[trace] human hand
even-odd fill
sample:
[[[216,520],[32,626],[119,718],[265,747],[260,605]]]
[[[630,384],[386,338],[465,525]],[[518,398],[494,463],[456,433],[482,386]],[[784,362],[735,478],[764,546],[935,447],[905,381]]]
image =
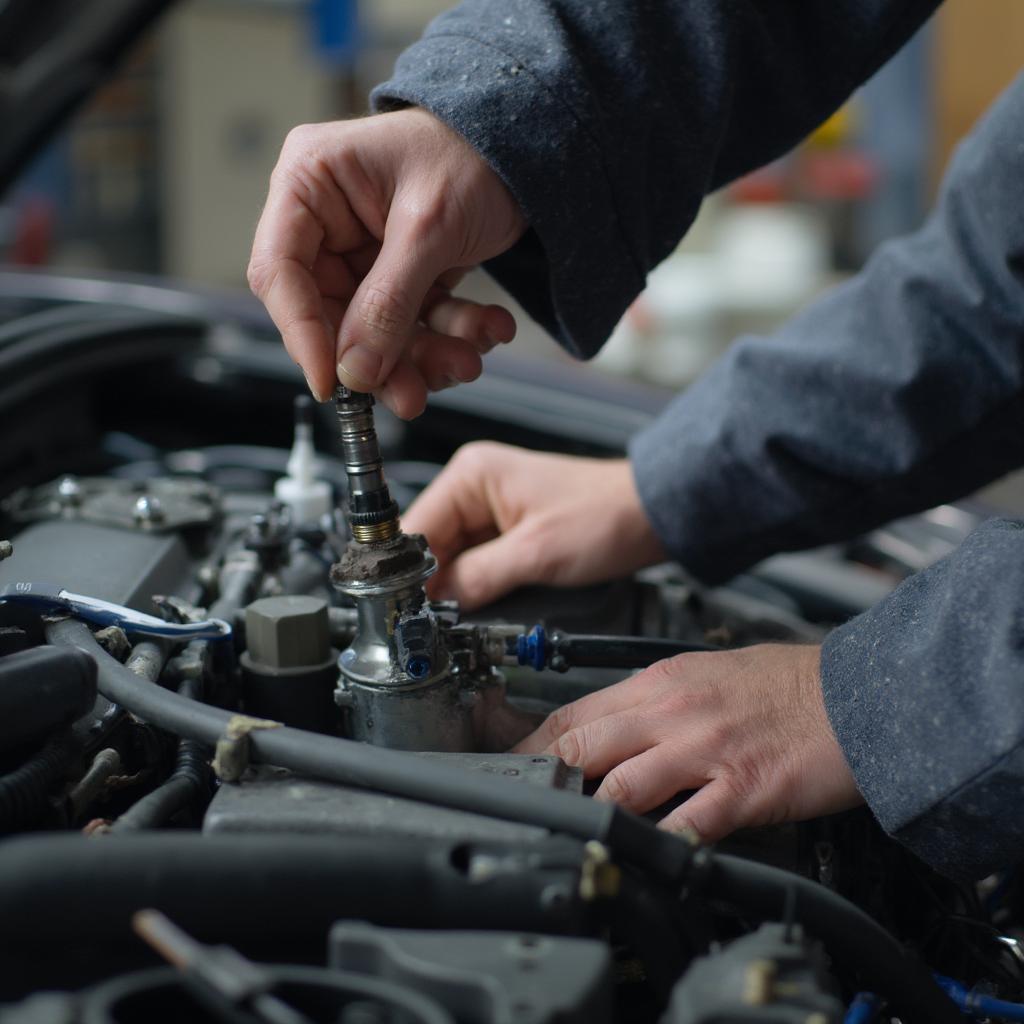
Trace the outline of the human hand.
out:
[[[496,443],[478,442],[463,446],[402,518],[405,530],[425,534],[441,568],[427,588],[433,598],[456,598],[466,611],[484,605],[518,586],[534,583],[569,586],[588,584],[621,576],[666,557],[640,502],[628,459],[607,460],[538,453]]]
[[[665,830],[694,830],[704,842],[714,842],[738,828],[809,818],[846,809],[863,802],[829,723],[822,696],[819,646],[761,645],[733,651],[686,654],[660,662],[631,678],[555,710],[537,731],[514,747],[515,752],[556,754],[591,778],[605,776],[594,796],[638,813],[646,813],[686,789],[698,791],[659,823]]]
[[[412,108],[352,121],[300,126],[289,134],[271,178],[268,198],[256,232],[248,272],[249,285],[268,309],[292,358],[303,370],[315,398],[326,401],[338,381],[357,391],[371,391],[397,415],[410,419],[423,411],[427,392],[476,378],[482,370],[481,354],[515,335],[515,322],[507,310],[454,298],[450,292],[469,268],[510,248],[526,228],[524,217],[505,185],[465,140],[424,109]]]

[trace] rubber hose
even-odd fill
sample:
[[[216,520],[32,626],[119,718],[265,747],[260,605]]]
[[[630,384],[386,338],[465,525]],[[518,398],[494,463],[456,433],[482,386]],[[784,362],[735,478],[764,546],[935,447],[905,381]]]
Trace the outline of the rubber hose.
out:
[[[642,637],[569,634],[556,631],[549,636],[549,664],[561,672],[572,668],[597,667],[630,669],[645,668],[664,659],[687,653],[720,651],[720,647],[704,644],[684,643],[658,638]]]
[[[138,801],[113,823],[111,831],[116,834],[158,828],[164,825],[178,813],[209,794],[209,777],[208,748],[191,739],[183,739],[179,741],[175,767],[168,779]]]
[[[891,934],[858,907],[818,883],[783,870],[729,855],[714,854],[709,857],[709,871],[701,889],[703,895],[728,902],[769,920],[783,919],[788,895],[795,896],[795,917],[810,933],[823,941],[830,952],[844,966],[859,972],[866,988],[888,997],[901,1018],[926,1024],[963,1024],[963,1018],[958,1009],[937,984],[928,969],[914,956],[903,948]]]
[[[452,766],[432,763],[411,754],[282,726],[248,732],[250,758],[255,761],[280,766],[307,776],[541,827],[583,839],[598,839],[618,855],[665,882],[677,885],[685,878],[693,849],[684,841],[615,806],[559,790],[540,790],[497,777],[470,774]],[[72,618],[47,624],[46,635],[52,644],[77,646],[97,660],[99,692],[142,719],[167,730],[214,747],[235,714],[193,701],[140,680],[101,648],[86,625]]]
[[[81,753],[81,745],[69,731],[50,740],[45,746],[16,769],[0,777],[0,832],[9,832],[34,824],[45,810],[52,786],[63,777],[71,764]]]
[[[430,763],[414,755],[284,727],[250,731],[250,754],[254,759],[327,780],[541,827],[580,838],[600,840],[617,857],[651,874],[652,880],[678,886],[690,879],[694,850],[688,843],[615,806],[561,791],[532,789],[498,777],[474,776],[449,766]],[[797,918],[836,950],[848,956],[852,967],[863,972],[866,984],[931,1024],[960,1024],[958,1011],[919,962],[905,954],[895,938],[857,907],[826,889],[799,876],[745,860],[708,854],[709,875],[705,882],[715,895],[770,917],[781,918],[787,892],[795,888],[800,896]],[[69,619],[49,624],[45,631],[50,642],[77,646],[96,658],[100,692],[145,720],[213,746],[234,715],[141,682],[101,648],[85,624]]]
[[[323,958],[328,931],[337,920],[356,919],[392,927],[501,930],[577,935],[586,932],[592,909],[578,896],[584,849],[576,842],[552,840],[522,844],[445,842],[437,839],[279,835],[210,835],[182,831],[130,834],[116,840],[55,833],[11,838],[0,845],[0,947],[4,952],[0,1000],[40,987],[75,987],[145,960],[148,952],[131,931],[131,914],[146,907],[160,909],[201,942],[230,944],[259,960]],[[471,871],[479,855],[492,868],[483,884]],[[563,893],[564,899],[551,900],[551,891]]]

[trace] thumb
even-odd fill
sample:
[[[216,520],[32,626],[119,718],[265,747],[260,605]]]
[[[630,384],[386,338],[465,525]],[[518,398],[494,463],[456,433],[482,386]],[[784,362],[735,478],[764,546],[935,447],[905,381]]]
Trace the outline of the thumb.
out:
[[[493,601],[512,590],[541,578],[540,554],[529,530],[520,524],[499,537],[469,549],[457,557],[444,571],[443,589],[446,597],[454,598],[465,611],[473,610]]]
[[[412,342],[422,306],[428,290],[441,272],[449,268],[443,266],[437,247],[411,217],[400,215],[389,217],[380,251],[348,306],[338,332],[337,369],[340,382],[356,391],[372,391],[386,381],[402,353]]]

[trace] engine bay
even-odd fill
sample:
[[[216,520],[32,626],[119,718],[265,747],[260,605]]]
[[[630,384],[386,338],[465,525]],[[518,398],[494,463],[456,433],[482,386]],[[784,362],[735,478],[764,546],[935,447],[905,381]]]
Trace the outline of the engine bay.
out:
[[[382,457],[371,399],[340,389],[332,411],[296,399],[291,439],[278,429],[279,444],[166,447],[107,432],[104,471],[29,480],[4,498],[0,577],[0,868],[0,1021],[188,1021],[501,1022],[937,1021],[954,1018],[934,971],[981,1015],[1024,994],[1019,884],[1011,873],[968,886],[937,876],[882,833],[866,810],[738,834],[711,850],[654,828],[664,809],[644,819],[589,799],[597,784],[554,756],[509,752],[555,708],[672,654],[779,640],[813,642],[955,543],[978,519],[969,508],[949,508],[890,527],[841,550],[780,558],[723,587],[707,589],[670,564],[623,581],[572,591],[532,587],[470,617],[424,593],[435,563],[424,538],[402,532],[400,513],[440,467],[432,461]]]

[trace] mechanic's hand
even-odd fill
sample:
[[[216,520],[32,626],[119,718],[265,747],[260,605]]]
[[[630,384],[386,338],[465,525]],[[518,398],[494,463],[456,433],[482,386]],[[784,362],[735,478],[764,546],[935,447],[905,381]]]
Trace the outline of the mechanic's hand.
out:
[[[481,354],[515,334],[515,324],[508,310],[452,298],[450,290],[469,268],[510,248],[526,228],[524,217],[504,184],[465,140],[428,112],[412,108],[353,121],[301,126],[290,132],[271,178],[268,199],[256,233],[248,273],[251,289],[263,301],[283,337],[288,352],[302,368],[315,398],[326,401],[338,380],[356,391],[372,391],[397,414],[408,419],[422,412],[427,392],[476,378],[481,371]]]
[[[699,790],[659,823],[670,830],[692,829],[706,842],[714,842],[737,828],[804,819],[845,809],[863,802],[827,718],[821,690],[819,646],[762,645],[734,651],[686,654],[662,661],[633,677],[556,710],[537,731],[513,748],[518,753],[554,753],[570,764],[582,767],[587,778],[605,776],[595,796],[639,813],[648,812],[685,790]]]
[[[667,557],[641,505],[628,461],[585,458],[533,452],[497,443],[477,442],[463,446],[402,518],[405,530],[425,534],[441,568],[427,587],[432,598],[457,599],[465,610],[476,608],[519,586],[531,583],[568,586],[582,585],[619,577]]]

